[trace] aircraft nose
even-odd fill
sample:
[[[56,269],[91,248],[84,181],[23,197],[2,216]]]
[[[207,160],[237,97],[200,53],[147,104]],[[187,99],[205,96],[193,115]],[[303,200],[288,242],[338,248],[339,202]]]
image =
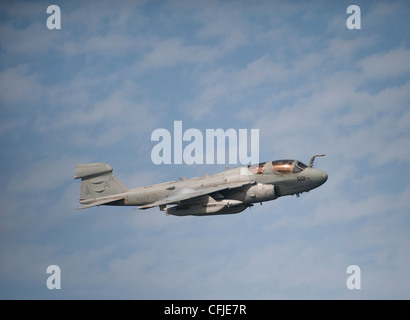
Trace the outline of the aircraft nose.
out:
[[[325,183],[327,181],[328,177],[327,173],[323,171],[322,174],[323,179],[323,183]]]
[[[319,186],[323,184],[327,181],[328,177],[327,173],[321,170],[317,169],[313,169],[311,172],[310,177],[311,181],[318,185]]]

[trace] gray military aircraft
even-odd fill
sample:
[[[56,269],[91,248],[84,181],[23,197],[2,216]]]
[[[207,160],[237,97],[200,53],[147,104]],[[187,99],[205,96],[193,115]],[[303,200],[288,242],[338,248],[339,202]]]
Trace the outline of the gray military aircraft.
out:
[[[95,163],[75,165],[75,179],[81,179],[81,188],[80,203],[85,205],[77,209],[82,209],[102,205],[129,206],[139,206],[139,209],[147,209],[157,206],[168,215],[185,216],[189,215],[200,216],[238,213],[258,202],[262,202],[276,199],[282,196],[299,194],[316,188],[325,183],[328,177],[325,171],[313,168],[314,159],[323,154],[312,157],[308,166],[297,160],[276,160],[227,170],[216,174],[188,179],[182,178],[178,181],[173,181],[142,187],[130,189],[123,184],[113,173],[112,167],[104,163]]]

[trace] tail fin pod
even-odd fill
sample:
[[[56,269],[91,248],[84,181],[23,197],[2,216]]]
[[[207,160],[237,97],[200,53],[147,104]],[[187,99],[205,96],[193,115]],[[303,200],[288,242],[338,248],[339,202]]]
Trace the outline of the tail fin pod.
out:
[[[104,163],[91,163],[89,164],[84,164],[76,165],[75,170],[75,179],[81,179],[81,186],[80,203],[87,204],[96,201],[100,198],[125,192],[129,189],[117,177],[113,175],[113,171],[112,167]]]

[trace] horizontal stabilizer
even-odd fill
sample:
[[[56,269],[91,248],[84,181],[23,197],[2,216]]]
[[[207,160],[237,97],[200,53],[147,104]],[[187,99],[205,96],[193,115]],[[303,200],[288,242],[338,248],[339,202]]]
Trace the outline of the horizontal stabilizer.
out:
[[[105,173],[110,173],[113,171],[112,167],[107,164],[103,163],[92,163],[88,164],[84,164],[76,165],[75,168],[75,179],[83,178],[96,175],[101,175]]]
[[[76,210],[89,208],[95,206],[103,205],[104,204],[108,204],[119,200],[123,200],[125,198],[123,197],[117,197],[115,198],[106,199],[102,200],[98,200],[84,206],[77,208],[76,209]]]

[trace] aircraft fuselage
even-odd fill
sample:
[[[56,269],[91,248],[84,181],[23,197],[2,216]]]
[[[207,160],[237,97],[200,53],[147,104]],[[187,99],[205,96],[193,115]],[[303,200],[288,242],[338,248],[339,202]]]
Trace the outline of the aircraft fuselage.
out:
[[[296,160],[284,160],[270,161],[258,164],[231,169],[215,174],[188,179],[183,179],[142,187],[129,189],[118,180],[112,173],[112,168],[106,164],[100,163],[76,166],[76,178],[82,178],[82,186],[80,203],[85,204],[84,208],[99,205],[114,205],[139,206],[141,210],[157,206],[168,214],[181,216],[186,215],[206,215],[236,213],[243,211],[254,203],[273,200],[279,197],[307,192],[325,183],[328,177],[324,171],[312,167],[315,155],[308,166]]]

